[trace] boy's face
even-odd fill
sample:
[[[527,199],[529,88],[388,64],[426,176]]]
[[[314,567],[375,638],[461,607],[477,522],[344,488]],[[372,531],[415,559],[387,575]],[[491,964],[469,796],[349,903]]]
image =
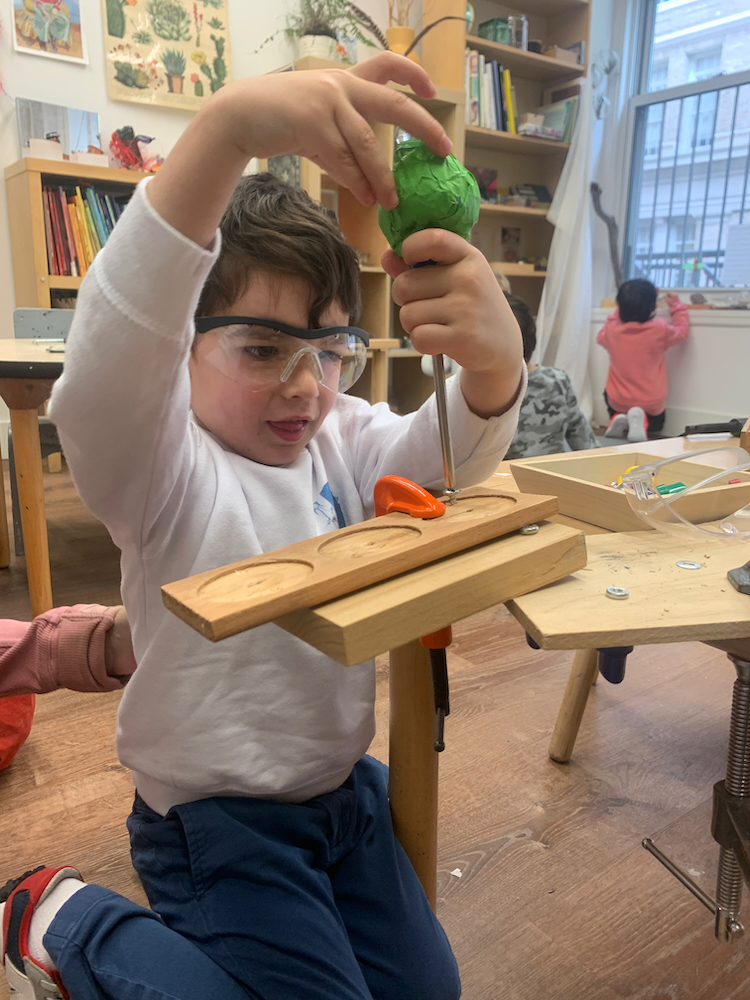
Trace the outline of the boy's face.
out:
[[[216,349],[220,330],[198,335],[189,362],[191,381],[191,405],[197,420],[231,450],[258,463],[275,466],[287,465],[297,458],[318,430],[334,403],[337,394],[318,382],[309,357],[303,355],[288,380],[254,391],[232,380],[208,359]],[[303,282],[287,277],[271,277],[261,274],[254,277],[244,294],[221,314],[273,319],[301,328],[308,327],[307,306],[310,293]],[[333,305],[321,315],[321,326],[348,325],[349,317],[338,305]]]

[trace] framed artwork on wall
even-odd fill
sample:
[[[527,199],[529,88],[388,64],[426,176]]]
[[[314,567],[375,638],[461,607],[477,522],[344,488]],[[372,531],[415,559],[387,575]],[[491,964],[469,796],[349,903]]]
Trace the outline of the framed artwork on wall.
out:
[[[102,0],[108,91],[110,99],[197,112],[210,96],[231,80],[231,60],[229,40],[227,0]]]
[[[13,27],[13,41],[15,50],[29,54],[66,61],[86,64],[88,61],[79,0],[12,0]]]

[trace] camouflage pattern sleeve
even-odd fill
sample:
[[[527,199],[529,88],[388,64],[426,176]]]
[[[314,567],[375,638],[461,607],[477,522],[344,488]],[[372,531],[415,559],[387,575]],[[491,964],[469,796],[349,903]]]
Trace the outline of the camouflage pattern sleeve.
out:
[[[579,408],[571,383],[566,373],[558,369],[547,367],[539,367],[529,373],[527,391],[520,409],[517,432],[505,457],[509,459],[560,453],[564,451],[566,441],[573,450],[596,447],[596,441],[592,430]]]
[[[567,373],[560,371],[559,373],[564,381],[566,388],[566,393],[568,416],[568,423],[565,435],[568,444],[573,451],[589,449],[597,447],[596,437],[591,426],[579,407],[575,393]]]

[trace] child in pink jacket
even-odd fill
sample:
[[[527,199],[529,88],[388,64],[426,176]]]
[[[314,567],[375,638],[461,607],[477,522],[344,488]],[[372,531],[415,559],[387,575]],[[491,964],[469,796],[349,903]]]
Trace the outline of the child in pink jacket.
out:
[[[597,336],[597,343],[605,348],[611,357],[604,396],[611,419],[605,437],[626,437],[630,441],[646,441],[649,432],[658,434],[664,426],[667,391],[667,377],[664,357],[667,349],[687,339],[689,328],[689,317],[687,308],[674,293],[666,296],[670,312],[671,324],[660,318],[654,318],[658,289],[646,279],[635,279],[622,283],[617,295],[618,310],[609,317]]]
[[[33,717],[35,695],[63,688],[80,691],[108,691],[123,688],[136,666],[132,648],[129,623],[123,606],[106,608],[98,605],[77,605],[53,609],[28,622],[0,619],[0,771],[9,765],[29,734]]]

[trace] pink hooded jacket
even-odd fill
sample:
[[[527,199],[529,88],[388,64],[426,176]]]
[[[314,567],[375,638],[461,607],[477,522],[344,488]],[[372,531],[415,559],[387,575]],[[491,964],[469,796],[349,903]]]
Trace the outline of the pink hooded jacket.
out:
[[[661,318],[653,318],[644,323],[633,322],[621,323],[618,311],[610,315],[597,336],[597,343],[605,348],[610,356],[609,371],[605,387],[609,405],[618,412],[626,413],[630,407],[642,407],[646,414],[657,415],[664,411],[667,397],[667,377],[664,356],[669,348],[685,340],[689,332],[689,313],[687,307],[678,300],[669,299],[671,325]]]

